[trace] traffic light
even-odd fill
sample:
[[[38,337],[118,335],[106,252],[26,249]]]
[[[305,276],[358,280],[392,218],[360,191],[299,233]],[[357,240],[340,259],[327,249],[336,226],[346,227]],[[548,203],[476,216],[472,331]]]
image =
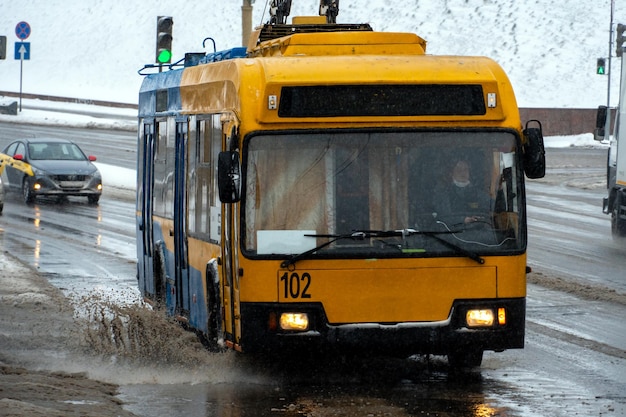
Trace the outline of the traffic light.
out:
[[[172,33],[173,21],[172,17],[166,16],[158,16],[157,19],[156,44],[156,61],[160,64],[170,63],[172,56],[172,39],[173,41]]]
[[[7,37],[5,36],[0,36],[0,60],[2,60],[6,59],[6,53]]]
[[[623,44],[626,39],[624,36],[624,32],[626,29],[626,25],[620,23],[620,24],[617,25],[616,46],[616,56],[620,57],[622,56],[623,48]]]
[[[597,61],[597,74],[601,75],[605,75],[606,73],[606,69],[605,65],[606,61],[604,58],[598,58]]]

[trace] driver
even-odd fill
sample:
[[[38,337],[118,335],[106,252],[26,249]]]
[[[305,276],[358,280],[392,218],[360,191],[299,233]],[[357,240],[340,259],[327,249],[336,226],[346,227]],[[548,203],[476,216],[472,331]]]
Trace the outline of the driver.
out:
[[[472,182],[470,168],[470,164],[465,160],[458,160],[454,165],[444,186],[437,190],[435,197],[435,208],[437,211],[437,218],[443,218],[449,221],[453,224],[467,224],[481,221],[490,209],[490,197]]]

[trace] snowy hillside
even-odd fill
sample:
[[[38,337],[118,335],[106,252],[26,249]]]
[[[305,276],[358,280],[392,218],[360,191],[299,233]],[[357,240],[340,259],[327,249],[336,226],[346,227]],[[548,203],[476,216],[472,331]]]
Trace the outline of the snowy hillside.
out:
[[[585,0],[556,2],[551,0],[413,0],[391,2],[380,0],[341,0],[338,20],[341,24],[369,22],[377,31],[413,31],[428,41],[427,53],[435,54],[486,55],[497,60],[511,77],[521,107],[552,107],[593,108],[606,103],[607,77],[595,74],[597,57],[607,57],[609,49],[610,0]],[[149,2],[114,0],[8,0],[2,2],[0,17],[0,35],[6,35],[8,42],[7,60],[0,61],[0,91],[19,91],[20,61],[14,59],[15,26],[25,20],[32,27],[30,60],[23,62],[23,92],[135,103],[142,77],[136,71],[154,60],[155,24],[157,15],[169,15],[174,17],[174,54],[176,59],[191,51],[203,51],[202,42],[206,37],[214,38],[219,50],[241,45],[241,0],[153,0]],[[315,15],[319,4],[318,0],[293,0],[291,15]],[[268,21],[264,0],[254,2],[254,25]],[[617,102],[619,59],[613,59],[612,104]],[[614,21],[626,23],[626,5],[616,4]]]

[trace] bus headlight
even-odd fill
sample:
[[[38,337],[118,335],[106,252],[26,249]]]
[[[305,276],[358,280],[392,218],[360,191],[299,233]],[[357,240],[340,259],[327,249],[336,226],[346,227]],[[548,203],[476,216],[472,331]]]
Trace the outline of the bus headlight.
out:
[[[307,313],[282,313],[280,317],[280,328],[283,330],[300,331],[304,331],[308,330],[309,326],[309,321]]]
[[[491,309],[473,309],[467,311],[466,316],[466,322],[468,327],[488,327],[493,325],[495,320],[494,311]]]

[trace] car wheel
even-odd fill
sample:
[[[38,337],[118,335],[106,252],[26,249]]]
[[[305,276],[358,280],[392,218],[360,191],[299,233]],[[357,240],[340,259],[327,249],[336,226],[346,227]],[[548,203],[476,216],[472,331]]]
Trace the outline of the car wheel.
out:
[[[100,197],[99,195],[90,195],[89,197],[88,195],[88,200],[89,204],[98,204]]]
[[[31,204],[34,202],[35,198],[35,194],[33,190],[32,191],[31,183],[28,177],[24,177],[22,189],[24,202],[27,204]]]
[[[3,208],[3,203],[0,203],[0,214],[2,214]]]

